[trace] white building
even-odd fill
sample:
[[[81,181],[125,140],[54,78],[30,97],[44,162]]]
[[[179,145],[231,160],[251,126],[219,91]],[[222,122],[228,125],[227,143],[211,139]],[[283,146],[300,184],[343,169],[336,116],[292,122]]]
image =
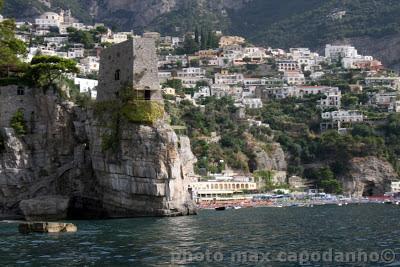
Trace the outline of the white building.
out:
[[[326,98],[324,98],[320,100],[318,105],[323,109],[330,108],[335,108],[339,109],[341,106],[341,96],[342,98],[341,91],[336,87],[331,87],[328,91],[324,92]]]
[[[259,109],[263,107],[263,104],[261,99],[257,98],[244,98],[242,99],[242,103],[246,108],[253,109]]]
[[[394,193],[400,192],[400,181],[392,181],[391,184],[391,192]]]
[[[82,59],[80,61],[81,72],[85,74],[94,73],[98,73],[99,71],[99,63],[100,65],[99,59],[98,57],[90,56],[86,57],[85,57]]]
[[[400,90],[400,77],[366,77],[365,80],[366,86],[371,87],[385,87],[392,88],[398,90]]]
[[[290,71],[298,71],[300,68],[299,64],[297,61],[293,60],[280,60],[276,62],[276,66],[277,65],[279,71],[283,72]]]
[[[211,91],[210,87],[206,86],[199,88],[199,91],[194,93],[193,98],[195,100],[197,100],[201,98],[210,97],[211,95]]]
[[[101,43],[107,43],[116,44],[121,43],[128,40],[129,37],[133,37],[135,33],[131,32],[117,32],[115,33],[109,33],[105,35],[101,36]]]
[[[195,87],[197,82],[204,81],[208,81],[205,76],[206,72],[204,69],[200,68],[191,67],[189,68],[184,68],[181,70],[177,72],[177,79],[181,80],[183,85],[188,88],[193,88]]]
[[[73,18],[70,10],[60,10],[62,11],[58,14],[54,12],[47,12],[41,15],[39,18],[35,19],[35,24],[39,29],[47,29],[53,27],[57,27],[59,30],[60,34],[66,34],[67,32],[67,28],[70,27],[76,27],[78,22],[75,18]]]
[[[378,93],[374,94],[371,100],[371,103],[374,105],[381,107],[388,108],[398,99],[399,95],[399,93],[397,92],[389,92],[385,93]]]
[[[57,36],[55,37],[44,37],[44,42],[49,43],[60,44],[64,44],[68,42],[68,37]]]
[[[96,80],[80,78],[75,78],[74,80],[74,84],[77,85],[79,85],[80,91],[82,93],[90,93],[90,95],[92,99],[96,99],[97,95],[97,91],[98,81]]]
[[[358,52],[356,48],[355,50],[355,47],[347,45],[333,45],[327,44],[325,50],[325,56],[328,60],[332,61],[336,61],[343,58],[357,58],[358,56]]]
[[[320,71],[316,72],[315,72],[310,75],[310,78],[314,81],[316,81],[322,78],[325,74],[324,72]]]
[[[228,73],[227,71],[223,71],[220,73],[216,73],[215,76],[215,84],[222,85],[222,84],[227,85],[232,85],[232,86],[236,85],[243,84],[244,80],[244,77],[242,73]]]
[[[178,65],[178,63],[183,67],[189,66],[188,65],[188,59],[186,55],[169,55],[165,56],[159,56],[158,65],[159,69],[160,68],[168,66],[173,66]]]
[[[303,58],[303,57],[307,58],[311,58],[313,53],[311,52],[309,48],[290,48],[290,54],[292,58],[292,59],[297,61],[299,58]]]
[[[43,28],[55,27],[59,28],[61,23],[65,22],[64,21],[64,18],[58,14],[54,12],[47,12],[43,14],[39,17],[40,18],[35,19],[35,23],[38,27]]]
[[[241,59],[236,60],[234,64],[248,64],[246,63],[255,64],[259,64],[264,62],[267,57],[266,51],[268,51],[264,48],[258,47],[245,47],[241,56]]]
[[[354,110],[346,111],[348,110],[341,110],[337,111],[327,112],[322,113],[322,119],[327,120],[329,120],[335,122],[344,122],[348,123],[355,122],[362,122],[364,121],[364,117],[362,113],[360,111]]]
[[[291,85],[301,85],[305,83],[305,78],[304,74],[298,71],[286,71],[284,74],[283,79],[286,84]]]
[[[243,90],[243,87],[241,86],[231,86],[224,84],[212,84],[211,87],[211,95],[216,97],[219,98],[226,96],[231,96],[236,99],[237,99],[241,98]]]
[[[172,78],[172,73],[167,71],[159,71],[158,74],[158,76],[160,83],[163,83]]]
[[[230,181],[220,181],[214,180],[216,181],[197,182],[190,184],[190,187],[193,191],[198,201],[205,200],[218,200],[235,199],[235,194],[239,194],[245,192],[243,191],[248,191],[257,190],[257,184],[253,182],[246,182],[242,181],[242,182],[232,180]]]

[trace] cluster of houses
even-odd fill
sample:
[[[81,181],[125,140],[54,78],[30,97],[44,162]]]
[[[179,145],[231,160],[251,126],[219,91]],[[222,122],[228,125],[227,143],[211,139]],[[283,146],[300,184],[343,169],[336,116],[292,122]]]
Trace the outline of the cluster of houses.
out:
[[[183,94],[170,87],[163,88],[165,94],[175,96],[176,101],[187,99],[198,105],[201,99],[211,96],[219,97],[230,96],[234,98],[238,107],[253,109],[260,109],[267,99],[302,98],[312,95],[318,96],[317,106],[321,109],[321,130],[333,128],[343,131],[350,124],[363,122],[365,118],[359,110],[342,110],[342,92],[338,87],[328,86],[315,86],[329,71],[328,66],[333,64],[341,66],[344,72],[354,69],[361,70],[367,74],[363,84],[351,85],[351,90],[362,90],[364,86],[368,88],[375,88],[376,92],[370,95],[370,104],[387,112],[400,112],[399,90],[400,86],[400,77],[381,76],[382,63],[370,56],[361,56],[355,47],[348,45],[326,45],[324,56],[305,48],[292,48],[287,51],[268,47],[258,47],[249,45],[243,37],[235,36],[223,36],[221,32],[215,32],[219,37],[219,47],[200,51],[190,55],[179,55],[173,52],[178,48],[182,48],[189,33],[185,37],[163,36],[156,32],[145,32],[142,37],[155,39],[158,46],[158,77],[162,85],[171,80],[179,80],[184,88],[190,89],[191,94]],[[113,32],[103,24],[85,25],[73,17],[70,10],[62,10],[58,13],[46,11],[32,22],[17,22],[17,37],[30,44],[29,53],[25,60],[29,61],[37,54],[58,56],[76,60],[81,73],[73,79],[82,93],[89,93],[92,98],[96,98],[97,78],[100,66],[100,56],[102,49],[110,45],[121,43],[129,39],[139,37],[132,32]],[[85,48],[84,44],[72,42],[69,31],[70,27],[82,31],[92,31],[99,27],[103,29],[97,38],[99,41],[90,48]],[[171,51],[166,53],[160,51]]]

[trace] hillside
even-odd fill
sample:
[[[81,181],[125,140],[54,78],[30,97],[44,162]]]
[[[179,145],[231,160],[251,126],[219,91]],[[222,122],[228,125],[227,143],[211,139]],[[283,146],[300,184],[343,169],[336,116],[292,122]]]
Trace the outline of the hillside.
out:
[[[400,2],[396,0],[277,0],[158,0],[151,1],[137,0],[86,0],[82,1],[74,0],[49,0],[52,7],[47,7],[44,0],[6,0],[4,11],[4,15],[19,18],[31,19],[44,10],[64,8],[70,8],[75,16],[85,22],[95,21],[102,22],[119,30],[127,30],[134,29],[137,33],[146,30],[154,30],[170,34],[180,34],[188,30],[193,30],[197,24],[205,24],[228,33],[245,36],[254,43],[283,48],[298,46],[310,47],[319,50],[327,42],[343,42],[354,43],[361,52],[366,52],[380,58],[388,65],[393,66],[400,61],[399,41],[400,37]]]

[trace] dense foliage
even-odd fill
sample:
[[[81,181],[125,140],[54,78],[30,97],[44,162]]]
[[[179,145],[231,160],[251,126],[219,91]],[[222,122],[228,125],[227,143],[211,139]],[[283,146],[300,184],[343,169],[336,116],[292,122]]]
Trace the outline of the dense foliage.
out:
[[[23,56],[26,52],[26,47],[23,41],[19,40],[20,39],[15,38],[15,22],[12,20],[6,20],[0,23],[0,75],[3,76],[7,75],[7,71],[14,71],[20,68],[22,64],[18,56]]]
[[[79,71],[76,65],[75,61],[54,56],[35,56],[32,60],[27,74],[36,86],[40,87],[46,90],[53,85],[56,80],[61,78],[64,75],[70,73],[78,73]]]
[[[189,102],[183,101],[177,105],[171,103],[167,100],[165,105],[166,111],[171,116],[171,124],[176,125],[182,125],[187,127],[187,131],[192,140],[193,150],[198,158],[197,166],[198,170],[206,170],[212,172],[217,172],[223,170],[226,164],[234,168],[245,171],[249,171],[248,162],[251,153],[246,148],[245,136],[247,125],[236,120],[236,115],[237,109],[234,105],[233,99],[224,97],[219,99],[212,97],[204,100],[204,109],[195,106]]]
[[[13,128],[16,134],[19,135],[23,135],[27,133],[27,124],[24,118],[24,113],[22,109],[19,109],[13,116],[11,119],[10,124],[11,128]]]
[[[366,36],[375,37],[380,37],[398,33],[400,28],[399,19],[400,3],[395,0],[354,0],[350,1],[332,0],[288,0],[284,1],[274,0],[254,0],[242,9],[231,13],[232,28],[233,32],[249,37],[253,41],[255,41],[278,47],[286,48],[295,46],[318,47],[334,40],[339,40],[343,38]],[[346,15],[341,18],[334,18],[334,14],[339,11],[346,11]]]

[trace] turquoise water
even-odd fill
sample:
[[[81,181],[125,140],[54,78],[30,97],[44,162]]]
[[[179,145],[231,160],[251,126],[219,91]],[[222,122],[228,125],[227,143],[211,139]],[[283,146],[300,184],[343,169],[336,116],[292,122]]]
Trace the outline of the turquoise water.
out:
[[[171,218],[149,218],[95,221],[75,221],[78,227],[78,233],[68,234],[38,234],[24,235],[18,234],[16,225],[12,224],[0,223],[0,266],[174,266],[178,265],[187,266],[396,266],[391,257],[393,253],[400,251],[400,206],[382,205],[343,206],[327,206],[308,208],[265,208],[218,211],[201,211],[198,216]],[[354,262],[351,253],[356,253]]]

